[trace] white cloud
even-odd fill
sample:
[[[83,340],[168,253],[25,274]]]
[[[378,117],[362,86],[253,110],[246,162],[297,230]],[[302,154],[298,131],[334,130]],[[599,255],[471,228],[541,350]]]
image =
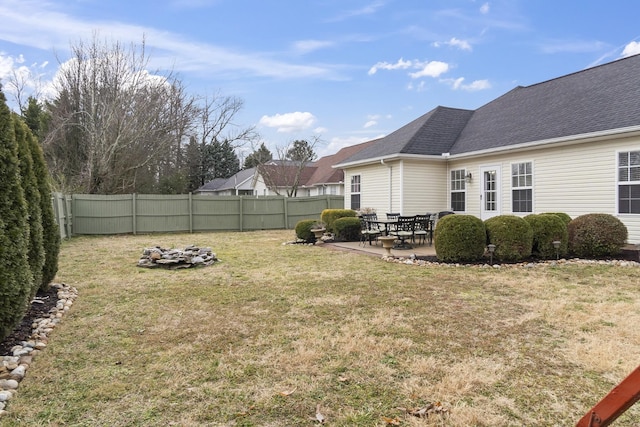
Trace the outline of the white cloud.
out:
[[[412,90],[414,90],[418,92],[422,92],[422,91],[426,90],[426,85],[424,81],[421,81],[417,84],[412,83],[414,82],[409,82],[408,86],[407,84],[407,89],[411,91]]]
[[[379,123],[375,120],[369,120],[362,126],[365,128],[369,128],[377,125]]]
[[[621,55],[621,56],[626,57],[637,54],[640,54],[640,42],[633,41],[628,44],[625,47]]]
[[[488,2],[486,3],[484,3],[480,8],[481,15],[482,14],[488,14],[490,9],[490,6]]]
[[[424,77],[438,77],[449,70],[449,64],[439,61],[432,61],[430,62],[418,63],[414,64],[422,69],[420,71],[408,74],[414,79]]]
[[[368,72],[369,76],[374,74],[381,69],[385,70],[412,69],[420,70],[415,72],[409,73],[409,76],[415,79],[423,77],[438,77],[442,74],[448,71],[449,67],[447,63],[439,61],[412,61],[410,60],[406,61],[401,57],[396,63],[380,62],[376,63]]]
[[[444,43],[450,46],[455,47],[456,47],[462,50],[467,50],[471,52],[472,48],[469,42],[465,40],[461,40],[454,37],[452,39],[447,42]]]
[[[341,21],[349,18],[358,16],[376,14],[377,10],[384,6],[385,3],[382,1],[375,1],[359,9],[352,10],[343,12],[329,21]]]
[[[491,88],[491,85],[489,81],[485,79],[483,80],[476,80],[469,84],[464,84],[464,77],[460,77],[456,79],[444,79],[440,81],[451,85],[452,89],[457,90],[472,91],[476,91],[483,90]]]
[[[293,46],[295,51],[298,53],[303,54],[309,53],[313,51],[329,47],[334,45],[334,43],[330,41],[314,40],[301,40],[296,42],[295,42]]]
[[[405,69],[412,67],[412,61],[405,61],[401,58],[394,64],[386,62],[379,62],[374,65],[368,72],[369,75],[373,75],[380,69],[388,70]]]
[[[277,114],[270,116],[265,115],[260,119],[259,124],[271,128],[277,128],[277,132],[286,133],[290,133],[304,130],[310,128],[316,121],[316,117],[312,114],[308,112],[292,112],[294,113]]]
[[[325,133],[328,132],[328,129],[324,127],[318,127],[313,130],[313,131],[315,135],[320,135]]]
[[[0,4],[0,14],[3,18],[3,23],[0,27],[0,39],[16,44],[50,51],[55,50],[63,55],[68,54],[70,41],[91,40],[97,29],[99,39],[118,40],[123,46],[132,43],[140,44],[144,36],[146,49],[154,52],[150,67],[179,71],[192,71],[233,77],[239,75],[251,75],[281,78],[301,78],[310,77],[335,78],[338,72],[330,66],[318,65],[296,64],[269,58],[259,52],[248,51],[244,52],[209,43],[202,43],[177,33],[173,33],[159,28],[128,24],[123,22],[82,19],[63,12],[54,2],[45,1],[3,0]]]

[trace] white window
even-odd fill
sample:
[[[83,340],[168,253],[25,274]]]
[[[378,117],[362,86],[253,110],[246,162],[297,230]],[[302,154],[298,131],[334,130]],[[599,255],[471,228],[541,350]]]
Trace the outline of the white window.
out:
[[[640,214],[640,151],[631,151],[629,152],[620,152],[618,155],[618,212],[622,214]]]
[[[352,175],[351,178],[351,209],[356,210],[360,209],[360,201],[361,183],[361,179],[360,175]]]
[[[452,170],[450,174],[451,184],[451,210],[455,212],[464,212],[466,209],[466,169],[459,169],[457,170]]]
[[[533,212],[533,183],[532,162],[524,162],[522,163],[515,163],[511,165],[512,206],[512,213],[529,213]]]

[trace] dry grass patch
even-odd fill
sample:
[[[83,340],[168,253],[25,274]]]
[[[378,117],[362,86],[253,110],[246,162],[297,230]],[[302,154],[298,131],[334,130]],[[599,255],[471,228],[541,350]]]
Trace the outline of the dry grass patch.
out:
[[[381,259],[314,246],[281,244],[293,237],[293,231],[262,231],[258,232],[77,238],[63,244],[58,280],[78,287],[80,294],[68,316],[52,336],[48,349],[37,358],[9,407],[10,415],[3,420],[8,425],[133,426],[278,426],[311,425],[318,404],[329,426],[384,426],[384,417],[396,418],[405,426],[487,426],[546,425],[571,426],[635,366],[640,358],[640,302],[638,269],[603,266],[538,267],[533,269],[500,269],[421,267],[385,262]],[[206,268],[172,271],[140,269],[135,265],[144,247],[182,247],[191,244],[212,247],[221,262]],[[449,410],[447,415],[422,419],[408,415],[396,408],[417,408],[438,400]],[[633,408],[615,424],[619,426],[636,426],[640,408]]]

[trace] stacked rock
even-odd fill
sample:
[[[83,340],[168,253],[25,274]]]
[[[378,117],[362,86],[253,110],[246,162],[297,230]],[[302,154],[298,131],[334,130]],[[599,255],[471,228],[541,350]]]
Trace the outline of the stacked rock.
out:
[[[138,267],[153,268],[162,267],[172,269],[187,268],[201,266],[208,266],[218,261],[215,253],[213,253],[211,248],[207,247],[202,248],[195,246],[188,246],[183,249],[167,249],[157,246],[152,248],[144,248],[142,256],[138,262]]]

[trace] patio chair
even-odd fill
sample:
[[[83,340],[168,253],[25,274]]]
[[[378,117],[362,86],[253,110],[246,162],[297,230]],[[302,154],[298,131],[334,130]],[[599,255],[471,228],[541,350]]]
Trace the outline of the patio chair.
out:
[[[368,241],[371,246],[373,240],[376,240],[376,246],[377,244],[377,237],[383,232],[376,226],[369,221],[377,219],[377,215],[376,217],[375,214],[365,214],[360,217],[361,225],[361,242],[364,247],[367,241]]]
[[[400,242],[398,246],[404,248],[411,248],[405,241],[409,239],[414,240],[415,216],[399,216],[397,222],[397,229],[393,231],[390,231],[389,235],[395,235]]]
[[[416,215],[415,219],[414,238],[418,238],[418,244],[420,244],[421,239],[425,244],[428,238],[429,241],[429,245],[431,245],[433,240],[433,230],[432,225],[431,214],[427,214],[425,215]]]
[[[388,221],[397,221],[401,214],[399,213],[386,213],[386,217]],[[387,230],[388,230],[390,235],[393,232],[397,231],[397,224],[388,224],[387,226]]]

